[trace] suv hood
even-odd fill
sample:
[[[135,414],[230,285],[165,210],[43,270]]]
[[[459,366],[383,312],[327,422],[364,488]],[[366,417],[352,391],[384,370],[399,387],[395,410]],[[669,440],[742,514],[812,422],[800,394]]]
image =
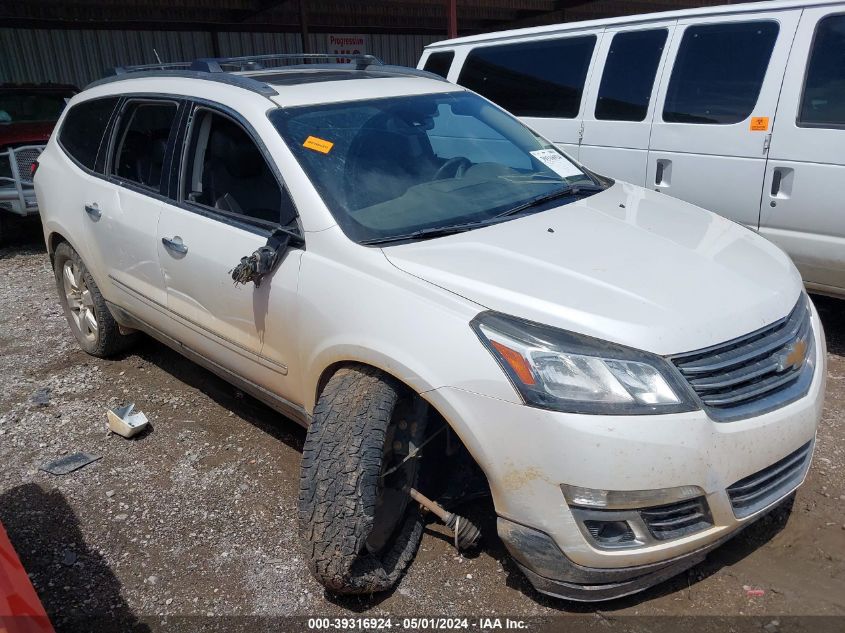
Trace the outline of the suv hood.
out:
[[[663,355],[690,351],[721,343],[761,328],[789,314],[803,288],[800,276],[788,257],[774,245],[744,227],[682,201],[619,182],[604,192],[539,213],[464,233],[382,249],[389,261],[399,269],[493,310]]]

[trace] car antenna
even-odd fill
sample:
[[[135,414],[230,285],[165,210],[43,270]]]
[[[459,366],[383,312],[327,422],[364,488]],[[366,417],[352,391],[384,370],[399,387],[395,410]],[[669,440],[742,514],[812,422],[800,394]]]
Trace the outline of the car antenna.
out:
[[[153,52],[159,64],[162,64],[162,61],[160,57],[155,48],[153,48]]]

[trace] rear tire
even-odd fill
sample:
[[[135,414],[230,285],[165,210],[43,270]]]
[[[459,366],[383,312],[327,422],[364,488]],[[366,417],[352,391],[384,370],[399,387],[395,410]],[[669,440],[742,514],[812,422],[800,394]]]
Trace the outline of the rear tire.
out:
[[[393,379],[372,368],[357,366],[341,368],[332,376],[319,398],[303,451],[299,504],[299,528],[307,562],[314,577],[332,592],[348,594],[374,593],[389,589],[396,584],[415,555],[421,539],[424,523],[418,504],[410,502],[404,488],[417,485],[419,459],[410,459],[391,473],[382,475],[400,463],[412,444],[416,446],[424,433],[427,404]]]
[[[89,271],[76,251],[65,241],[57,246],[54,256],[54,273],[60,301],[72,332],[83,350],[96,357],[106,358],[128,349],[137,339],[137,334],[125,335],[121,334],[117,323],[107,307],[105,301]]]

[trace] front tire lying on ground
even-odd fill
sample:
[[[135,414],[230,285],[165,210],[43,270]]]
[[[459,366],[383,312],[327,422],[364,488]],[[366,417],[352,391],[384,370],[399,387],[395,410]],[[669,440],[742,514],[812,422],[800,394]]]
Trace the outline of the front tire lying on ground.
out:
[[[386,590],[395,585],[416,553],[423,532],[423,520],[419,507],[410,501],[406,488],[418,486],[419,458],[403,459],[421,442],[426,426],[427,404],[392,378],[372,368],[357,366],[340,368],[330,379],[319,398],[303,451],[299,504],[300,535],[311,572],[328,589],[337,593],[373,593]]]
[[[76,251],[65,241],[57,246],[54,256],[54,271],[59,299],[71,329],[81,348],[86,352],[96,357],[107,358],[128,348],[137,338],[136,334],[126,335],[121,334],[117,323],[107,307],[104,299],[86,266]]]

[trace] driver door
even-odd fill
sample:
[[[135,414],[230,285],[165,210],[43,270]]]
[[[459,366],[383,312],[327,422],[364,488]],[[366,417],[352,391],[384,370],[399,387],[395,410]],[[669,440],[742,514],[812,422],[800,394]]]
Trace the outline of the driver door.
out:
[[[266,152],[239,121],[219,111],[203,106],[194,106],[184,138],[180,183],[170,203],[165,202],[158,228],[158,253],[167,293],[167,308],[173,318],[178,340],[187,347],[237,375],[273,392],[285,394],[291,348],[289,339],[271,342],[269,356],[261,352],[268,334],[270,319],[293,324],[293,309],[301,250],[289,249],[279,267],[258,286],[251,283],[235,285],[230,272],[242,259],[265,245],[274,228],[296,221],[295,209]]]

